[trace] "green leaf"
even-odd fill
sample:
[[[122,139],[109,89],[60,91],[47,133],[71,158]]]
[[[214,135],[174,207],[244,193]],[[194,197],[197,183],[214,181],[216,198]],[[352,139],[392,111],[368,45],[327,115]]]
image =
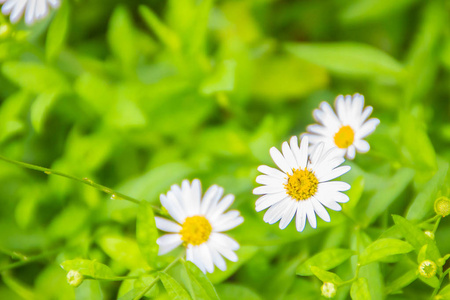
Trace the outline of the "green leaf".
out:
[[[345,249],[327,249],[315,255],[307,260],[298,267],[296,271],[297,275],[307,276],[314,275],[310,268],[314,266],[318,267],[324,270],[328,270],[333,268],[341,264],[346,260],[355,254],[355,252],[351,250]]]
[[[212,283],[206,276],[196,265],[189,261],[182,260],[183,264],[186,268],[189,278],[193,284],[193,288],[198,291],[200,295],[204,295],[200,299],[208,299],[219,300],[219,297]]]
[[[216,287],[219,295],[222,300],[234,300],[238,299],[255,300],[262,300],[262,298],[254,291],[253,291],[247,287],[240,285],[228,283],[224,283],[217,286]]]
[[[392,281],[388,282],[388,284],[385,288],[385,293],[388,295],[396,292],[401,290],[402,288],[407,286],[411,283],[416,280],[418,276],[417,271],[415,268],[404,273],[399,277]]]
[[[217,92],[232,91],[234,88],[235,73],[236,63],[234,60],[225,60],[220,62],[217,67],[211,75],[205,79],[205,80],[201,85],[200,89],[202,93],[206,95],[210,95]]]
[[[394,13],[400,10],[404,10],[418,0],[401,0],[393,1],[371,0],[362,0],[360,1],[353,2],[345,9],[344,9],[340,15],[340,19],[344,22],[350,24],[354,24],[372,21],[386,16]]]
[[[404,218],[397,215],[393,215],[393,218],[396,225],[398,225],[403,236],[415,249],[416,253],[419,253],[422,247],[428,244],[427,252],[429,253],[430,257],[433,261],[437,261],[441,257],[438,249],[435,242],[428,237],[425,233],[412,223]]]
[[[64,76],[57,71],[51,68],[41,64],[29,62],[5,62],[2,67],[2,71],[6,77],[24,89],[38,94],[43,93],[62,93],[70,91],[70,87]]]
[[[67,260],[61,263],[61,267],[66,271],[75,270],[81,273],[82,275],[97,279],[112,279],[116,277],[111,269],[107,266],[101,263],[97,262],[93,260],[81,259],[75,259],[73,260]]]
[[[139,12],[143,19],[147,25],[164,44],[170,49],[176,51],[181,47],[181,44],[178,36],[169,28],[162,22],[159,19],[155,13],[147,7],[142,4],[139,8]]]
[[[158,235],[153,211],[149,202],[142,200],[139,205],[137,217],[136,232],[136,236],[138,245],[143,257],[144,257],[149,265],[153,266],[156,258],[158,254],[158,246],[156,242]]]
[[[419,279],[423,282],[431,287],[436,288],[438,288],[440,286],[440,282],[436,275],[430,278],[426,278],[422,276],[418,276]]]
[[[57,99],[56,94],[52,93],[53,94],[40,94],[36,99],[31,106],[30,110],[31,110],[30,114],[31,122],[36,132],[40,133],[42,132],[42,128],[44,124],[48,114],[53,105]]]
[[[311,266],[310,268],[313,274],[319,279],[323,282],[330,282],[338,285],[342,283],[343,281],[337,274],[330,272],[324,270],[315,266]]]
[[[291,43],[286,45],[286,50],[291,53],[300,58],[326,68],[332,72],[347,77],[379,77],[381,76],[400,79],[404,73],[402,65],[393,58],[382,51],[365,44],[341,42],[342,43],[319,43],[315,44],[299,43]]]
[[[138,246],[136,242],[132,239],[124,237],[117,235],[105,235],[98,238],[98,243],[105,253],[113,259],[119,262],[123,265],[130,269],[141,268],[146,266],[147,264],[142,256]]]
[[[70,14],[70,10],[69,1],[63,1],[60,8],[58,9],[55,17],[49,27],[47,35],[46,44],[46,58],[50,61],[57,57],[59,53],[63,47],[67,36],[69,21]]]
[[[365,182],[364,176],[361,175],[354,179],[351,185],[351,189],[347,192],[347,196],[348,194],[350,201],[343,207],[344,211],[350,211],[354,209],[360,200],[363,193],[364,192]]]
[[[399,254],[409,253],[411,251],[415,248],[408,243],[397,239],[385,238],[381,239],[375,241],[366,248],[364,252],[360,254],[359,258],[359,262],[362,266],[379,260],[388,256]]]
[[[172,277],[166,273],[160,271],[159,275],[162,282],[165,288],[169,295],[170,299],[177,300],[182,300],[186,299],[187,300],[191,299],[189,295],[185,289]]]
[[[371,294],[370,296],[369,290],[368,283],[366,278],[359,278],[352,284],[350,292],[351,298],[351,299],[356,300],[368,300],[372,299]]]
[[[447,285],[442,289],[441,290],[438,294],[441,298],[438,299],[447,300],[450,299],[450,284],[449,284]],[[439,298],[435,298],[437,299]]]
[[[125,68],[133,68],[137,61],[136,33],[132,22],[132,18],[128,10],[122,6],[118,6],[113,13],[109,25],[107,36],[111,50],[120,61]]]
[[[434,176],[426,183],[424,187],[419,194],[415,197],[410,206],[406,215],[406,219],[411,220],[421,220],[427,216],[429,212],[433,210],[433,205],[437,194],[439,190],[443,185],[445,181],[447,173],[448,173],[449,163],[445,161],[440,161],[438,169]]]
[[[426,131],[425,122],[416,116],[408,112],[402,111],[399,116],[400,130],[400,142],[403,147],[402,152],[406,160],[413,164],[415,169],[423,171],[435,171],[437,168],[437,163],[436,154],[432,143]],[[420,152],[416,150],[420,148]]]
[[[378,191],[370,200],[366,212],[365,224],[367,225],[371,223],[391,205],[407,187],[413,178],[414,174],[413,170],[407,168],[403,168],[398,171],[394,176],[385,182],[386,186]]]

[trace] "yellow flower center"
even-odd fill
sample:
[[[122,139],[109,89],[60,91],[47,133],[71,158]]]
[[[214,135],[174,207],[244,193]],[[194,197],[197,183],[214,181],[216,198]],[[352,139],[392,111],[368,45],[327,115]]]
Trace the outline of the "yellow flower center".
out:
[[[340,148],[346,148],[353,144],[354,138],[354,132],[352,128],[350,126],[346,125],[347,126],[342,126],[336,134],[335,133],[334,139],[336,146]]]
[[[199,245],[207,241],[208,241],[210,235],[212,230],[212,227],[208,220],[203,216],[193,216],[191,217],[187,217],[183,223],[182,228],[180,232],[182,241],[184,245],[190,244],[195,245]]]
[[[424,260],[426,261],[422,261],[419,266],[419,274],[424,277],[426,278],[430,278],[436,275],[437,267],[436,263],[430,260]]]
[[[318,180],[314,173],[309,171],[305,168],[304,170],[298,169],[293,169],[293,175],[288,174],[288,181],[285,185],[286,193],[294,199],[298,200],[296,201],[307,200],[316,193],[318,188]]]

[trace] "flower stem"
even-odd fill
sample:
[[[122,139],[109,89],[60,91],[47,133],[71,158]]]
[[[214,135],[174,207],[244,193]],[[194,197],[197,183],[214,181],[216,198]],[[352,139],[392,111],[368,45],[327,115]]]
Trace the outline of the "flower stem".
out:
[[[24,256],[20,261],[7,265],[0,267],[0,273],[6,270],[8,270],[23,266],[32,262],[41,260],[46,258],[60,251],[62,249],[57,249],[59,250],[55,250],[29,257]]]
[[[439,216],[437,219],[436,223],[434,225],[433,232],[432,230],[433,234],[435,234],[437,230],[439,225],[442,218],[442,216]]]
[[[440,277],[439,282],[439,286],[435,288],[430,298],[430,299],[434,299],[434,298],[440,289],[443,281],[447,275],[450,271],[450,268],[448,268]]]
[[[132,299],[134,300],[138,300],[142,298],[160,279],[160,275],[157,275],[153,281],[139,294],[134,298]],[[175,259],[167,266],[160,272],[166,272],[171,268],[177,263],[178,263],[181,258],[182,257],[179,257]]]
[[[136,204],[138,204],[142,201],[126,195],[115,191],[112,189],[94,182],[90,179],[85,177],[86,178],[81,179],[74,176],[57,171],[39,166],[31,164],[18,161],[4,157],[0,155],[0,160],[20,166],[26,168],[34,170],[43,172],[48,175],[55,175],[67,178],[76,181],[86,184],[108,194],[110,194],[112,199],[122,199],[127,200]],[[161,209],[157,207],[152,205],[152,209],[158,214],[162,214]]]

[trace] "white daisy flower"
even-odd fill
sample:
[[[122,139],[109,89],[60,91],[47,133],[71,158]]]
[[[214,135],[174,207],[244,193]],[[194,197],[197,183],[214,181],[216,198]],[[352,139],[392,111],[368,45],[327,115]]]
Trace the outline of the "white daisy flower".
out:
[[[222,187],[215,185],[211,186],[202,197],[201,182],[195,178],[190,186],[188,179],[182,182],[181,188],[177,185],[172,185],[167,195],[161,194],[160,199],[161,203],[167,210],[176,223],[160,217],[155,217],[157,229],[171,233],[162,236],[157,240],[160,255],[167,253],[182,244],[186,249],[186,259],[194,263],[204,272],[213,273],[215,264],[222,271],[226,270],[226,264],[223,256],[234,263],[238,258],[234,251],[239,250],[239,244],[233,239],[223,233],[241,224],[244,220],[237,209],[224,213],[234,201],[234,195],[230,194],[221,199],[224,191]]]
[[[10,15],[10,19],[11,23],[17,23],[22,17],[25,13],[25,23],[29,25],[33,24],[35,21],[40,20],[46,17],[50,11],[50,7],[54,8],[58,8],[60,4],[60,0],[0,0],[0,3],[3,4],[1,10],[4,15]]]
[[[363,139],[372,133],[380,123],[379,119],[373,118],[366,120],[372,113],[373,108],[369,106],[364,109],[364,95],[356,94],[352,96],[348,95],[344,96],[339,94],[335,101],[336,114],[327,102],[322,102],[319,109],[315,109],[313,113],[314,119],[320,124],[315,124],[307,126],[309,141],[314,145],[320,142],[324,142],[326,151],[333,147],[337,147],[341,155],[345,156],[349,159],[354,159],[356,151],[363,153],[369,152],[370,147],[369,143]]]
[[[312,228],[316,228],[316,214],[326,222],[330,222],[330,217],[324,206],[336,211],[342,210],[338,203],[344,203],[349,200],[348,196],[342,193],[350,188],[350,184],[339,181],[329,181],[342,175],[350,170],[350,166],[339,166],[346,160],[341,156],[337,155],[335,148],[325,151],[323,143],[319,143],[308,156],[308,136],[303,137],[299,148],[297,136],[293,136],[290,140],[290,146],[286,141],[282,145],[282,152],[273,146],[270,150],[271,157],[280,170],[263,165],[258,167],[259,171],[264,174],[257,177],[256,182],[264,185],[254,189],[253,194],[262,195],[256,202],[256,212],[269,208],[263,218],[266,223],[273,224],[280,220],[279,229],[285,229],[296,214],[296,229],[300,232],[304,230],[307,218]]]

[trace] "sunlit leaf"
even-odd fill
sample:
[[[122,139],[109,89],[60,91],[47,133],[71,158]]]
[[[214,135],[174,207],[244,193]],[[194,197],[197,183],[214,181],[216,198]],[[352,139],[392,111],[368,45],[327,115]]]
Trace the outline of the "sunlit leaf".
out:
[[[350,293],[351,297],[352,300],[368,300],[372,299],[371,294],[370,296],[367,280],[366,278],[359,278],[352,284]]]
[[[147,262],[150,266],[154,265],[158,252],[158,246],[156,242],[158,235],[153,210],[149,202],[142,200],[140,203],[137,216],[136,233],[137,242],[143,256]]]
[[[400,79],[403,75],[403,68],[401,64],[384,52],[368,45],[355,43],[342,43],[326,43],[315,44],[311,43],[287,44],[285,49],[289,52],[300,58],[326,68],[332,72],[345,77],[376,77],[385,76]]]
[[[363,253],[360,254],[359,258],[359,262],[361,265],[365,265],[375,261],[377,261],[385,257],[398,254],[402,254],[407,253],[415,249],[407,242],[395,239],[385,238],[377,240],[368,246]]]
[[[191,299],[191,298],[185,289],[172,277],[166,273],[160,271],[159,275],[163,284],[171,299],[182,300],[187,300]]]
[[[355,254],[355,252],[351,250],[345,249],[327,249],[315,255],[307,260],[298,267],[296,271],[297,275],[307,276],[314,275],[310,268],[311,266],[315,266],[324,270],[328,270],[333,268],[339,265]]]

